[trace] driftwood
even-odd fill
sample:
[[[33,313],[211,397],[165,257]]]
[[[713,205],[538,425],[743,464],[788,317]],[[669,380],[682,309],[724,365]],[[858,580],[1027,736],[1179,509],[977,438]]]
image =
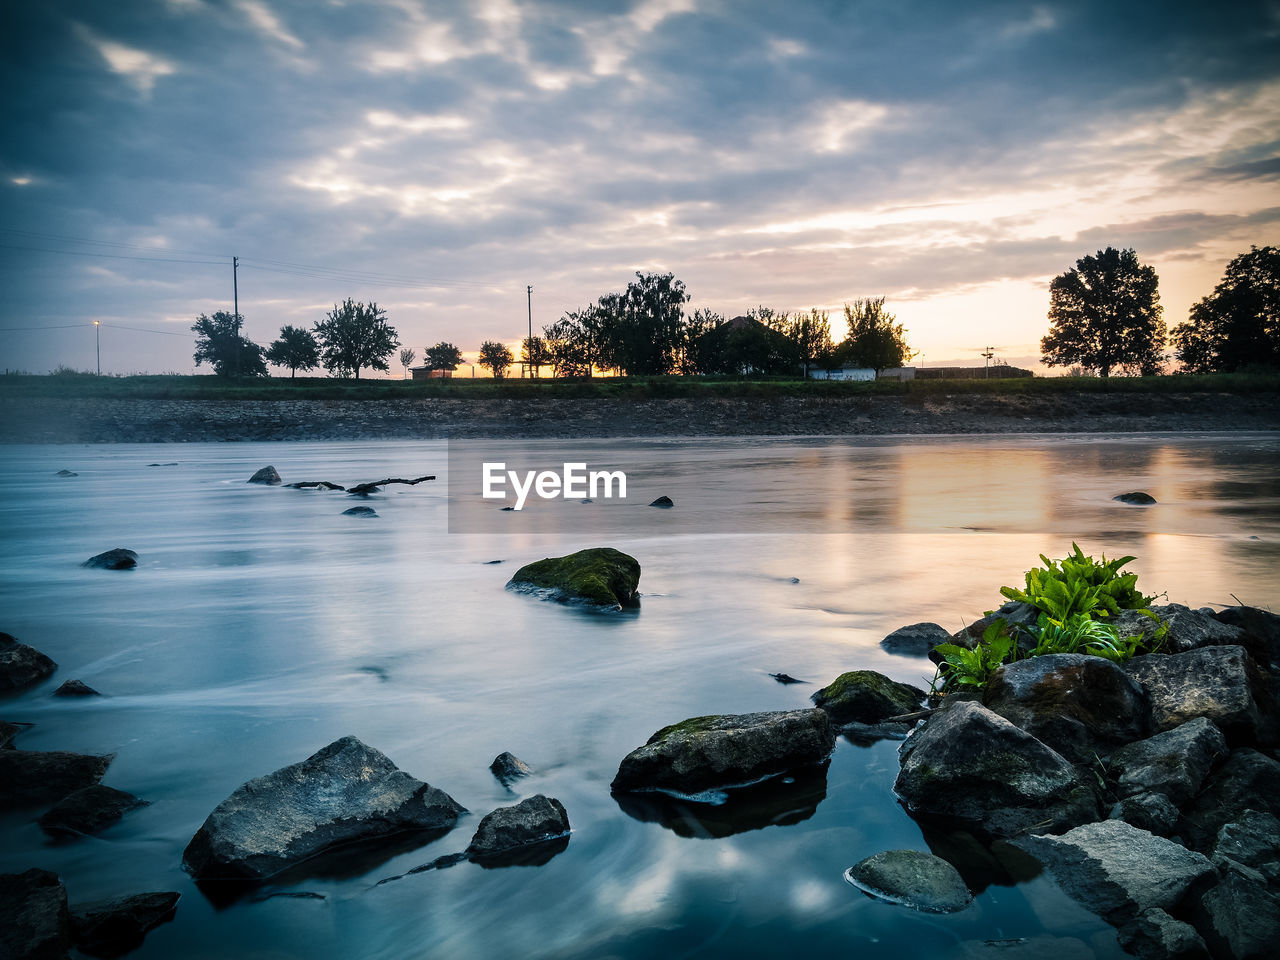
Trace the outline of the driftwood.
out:
[[[304,481],[287,484],[286,487],[297,489],[303,489],[323,487],[330,490],[336,490],[343,491],[347,489],[343,486],[326,481]]]
[[[936,711],[932,709],[925,709],[920,711],[889,717],[882,721],[884,723],[904,723],[913,722],[927,718]]]
[[[352,495],[365,496],[378,491],[380,487],[391,484],[415,485],[422,482],[436,479],[434,475],[409,480],[400,478],[389,478],[377,481],[359,484],[348,488],[347,492]]]

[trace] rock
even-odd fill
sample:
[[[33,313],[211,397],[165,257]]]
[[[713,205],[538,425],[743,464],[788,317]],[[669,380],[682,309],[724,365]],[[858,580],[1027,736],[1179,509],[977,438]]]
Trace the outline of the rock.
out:
[[[1039,612],[1034,606],[1017,601],[1010,601],[951,636],[949,642],[972,649],[982,637],[987,628],[998,621],[1003,621],[1008,631],[1019,640],[1020,647],[1031,642],[1030,629],[1036,626]],[[942,656],[931,650],[928,657],[936,663],[941,662]]]
[[[1112,497],[1113,500],[1129,504],[1140,505],[1151,505],[1157,503],[1156,499],[1147,493],[1139,491],[1136,491]]]
[[[1168,836],[1176,830],[1180,815],[1178,808],[1163,793],[1145,792],[1121,799],[1111,809],[1109,819],[1121,820],[1133,826],[1160,836]]]
[[[906,656],[927,656],[936,645],[951,642],[951,634],[944,628],[936,623],[922,622],[901,627],[887,635],[880,643],[881,647],[890,653]]]
[[[75,791],[67,795],[39,819],[40,826],[47,832],[53,834],[89,834],[96,833],[119,820],[124,814],[148,803],[131,794],[102,784],[96,784]]]
[[[399,770],[385,755],[349,735],[330,744],[307,759],[245,783],[214,809],[184,851],[183,864],[196,877],[239,877],[261,879],[342,844],[376,840],[409,830],[441,830],[451,828],[465,809],[445,793]]]
[[[18,641],[11,635],[0,632],[0,693],[20,689],[43,680],[55,671],[58,665],[47,656],[31,647]]]
[[[972,701],[955,703],[937,711],[904,742],[899,752],[901,766],[894,789],[913,814],[950,819],[998,836],[1010,836],[1033,827],[1062,830],[1098,816],[1096,801],[1075,767],[1066,759],[1001,716]]]
[[[652,507],[665,508],[670,508],[674,506],[673,500],[665,495],[656,499],[648,505]]]
[[[1092,763],[1095,754],[1107,754],[1115,747],[1146,735],[1149,731],[1148,703],[1141,687],[1116,664],[1103,658],[1084,654],[1050,654],[1016,661],[999,668],[988,682],[984,703],[988,708],[1028,732],[1065,757],[1077,763]]]
[[[1215,874],[1214,866],[1205,856],[1119,820],[1106,820],[1076,827],[1061,836],[1023,836],[1010,841],[1042,861],[1065,891],[1095,913],[1115,923],[1132,919],[1153,908],[1173,910],[1196,883]]]
[[[965,909],[972,901],[972,896],[956,868],[941,858],[915,850],[893,850],[876,854],[849,868],[845,875],[847,880],[870,895],[928,913],[950,913]]]
[[[247,482],[250,483],[272,485],[277,485],[283,483],[280,475],[272,465],[268,465],[256,471]]]
[[[65,682],[53,692],[53,696],[64,697],[73,697],[102,696],[99,692],[77,679],[72,679]]]
[[[1264,721],[1254,692],[1260,682],[1256,669],[1241,646],[1212,646],[1172,655],[1156,654],[1136,657],[1124,664],[1126,672],[1141,684],[1150,696],[1153,726],[1156,731],[1170,730],[1200,716],[1212,720],[1233,744],[1256,742]]]
[[[375,509],[367,506],[355,506],[342,511],[344,516],[350,516],[366,518],[377,518],[378,516]]]
[[[1159,618],[1159,623],[1135,610],[1123,610],[1110,621],[1122,637],[1141,636],[1149,640],[1162,623],[1167,629],[1161,650],[1170,653],[1179,653],[1207,646],[1237,645],[1241,643],[1242,632],[1239,628],[1222,622],[1213,616],[1180,604],[1156,605],[1150,608]]]
[[[1273,883],[1280,881],[1280,819],[1270,813],[1249,809],[1230,822],[1226,823],[1219,829],[1210,858],[1216,863],[1227,858],[1256,869]]]
[[[528,798],[513,806],[494,809],[482,819],[466,852],[474,859],[498,856],[528,845],[562,838],[569,834],[570,826],[565,809],[559,800],[539,794]]]
[[[703,797],[699,795],[756,782],[804,766],[825,761],[834,747],[835,733],[827,714],[822,710],[812,709],[692,718],[657,731],[646,744],[625,756],[611,785],[615,791],[661,791],[700,799],[719,800],[723,796]]]
[[[1174,918],[1162,909],[1152,907],[1119,929],[1119,942],[1128,954],[1141,960],[1210,960],[1210,955],[1204,941],[1191,925]]]
[[[31,869],[21,874],[0,874],[0,956],[17,960],[53,960],[67,957],[71,944],[71,922],[65,889],[56,874],[40,869]]]
[[[914,724],[903,722],[888,722],[876,724],[868,724],[856,722],[841,725],[840,730],[841,735],[849,742],[857,746],[869,746],[881,740],[904,740],[909,734]]]
[[[57,751],[30,751],[10,749],[0,751],[0,810],[57,801],[77,790],[94,785],[102,778],[115,755],[96,756]]]
[[[496,757],[491,763],[489,768],[493,774],[504,786],[508,786],[510,782],[523,777],[531,775],[534,771],[529,765],[509,752],[504,752]]]
[[[83,567],[97,569],[120,570],[136,568],[138,556],[135,551],[125,548],[115,548],[92,557],[80,565]]]
[[[1231,958],[1235,960],[1270,960],[1276,956],[1276,948],[1280,940],[1280,903],[1260,884],[1233,872],[1227,872],[1220,882],[1205,892],[1199,899],[1192,914],[1192,919],[1214,956]]]
[[[564,557],[544,559],[521,567],[511,578],[507,587],[539,588],[551,591],[560,599],[583,601],[592,604],[614,607],[637,606],[639,602],[637,590],[641,567],[635,559],[615,549],[606,547],[585,549]]]
[[[0,721],[0,749],[6,749],[11,748],[13,740],[18,733],[20,733],[27,726],[23,724],[12,723],[5,721]]]
[[[66,478],[79,476],[77,473],[64,468],[59,470],[55,474],[56,477],[61,477]]]
[[[1179,828],[1183,837],[1193,849],[1205,851],[1212,849],[1220,829],[1227,823],[1238,820],[1249,810],[1280,816],[1280,762],[1252,749],[1243,748],[1234,751],[1218,769],[1210,775],[1201,791],[1185,812]]]
[[[1253,638],[1261,652],[1265,650],[1265,657],[1258,658],[1274,668],[1280,667],[1280,616],[1268,611],[1253,607],[1243,606],[1231,606],[1210,615],[1222,624],[1240,629],[1244,637]]]
[[[770,673],[768,675],[779,683],[785,685],[798,684],[807,682],[793,677],[785,673]]]
[[[78,905],[71,910],[73,934],[77,948],[84,953],[97,957],[118,957],[139,947],[148,932],[173,917],[180,894],[173,892],[154,892],[96,901]]]
[[[1120,748],[1109,759],[1109,770],[1118,777],[1117,793],[1123,797],[1153,791],[1165,795],[1175,806],[1182,806],[1194,797],[1215,764],[1228,755],[1227,743],[1220,730],[1207,718],[1199,717],[1177,727]]]
[[[844,673],[831,683],[815,692],[811,698],[815,705],[828,713],[836,724],[850,723],[877,724],[889,718],[918,711],[926,695],[924,691],[910,685],[896,682],[875,671],[864,670]]]

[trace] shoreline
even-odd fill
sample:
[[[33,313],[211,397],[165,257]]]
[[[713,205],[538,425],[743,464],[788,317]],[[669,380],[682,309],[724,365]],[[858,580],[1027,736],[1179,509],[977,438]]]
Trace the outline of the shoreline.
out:
[[[485,438],[568,439],[666,437],[965,435],[1061,433],[1262,432],[1280,430],[1280,398],[1271,393],[1207,393],[967,394],[915,396],[626,398],[439,398],[363,400],[279,400],[8,397],[0,405],[0,443],[82,443]]]

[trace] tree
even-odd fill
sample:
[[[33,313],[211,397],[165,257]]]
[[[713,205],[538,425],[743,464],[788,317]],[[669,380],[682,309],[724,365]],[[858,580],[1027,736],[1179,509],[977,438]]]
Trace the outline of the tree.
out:
[[[399,353],[399,360],[405,371],[405,378],[407,379],[409,366],[410,367],[416,358],[416,351],[411,348],[402,348]]]
[[[1133,248],[1121,251],[1109,247],[1093,256],[1079,258],[1076,267],[1056,277],[1050,284],[1049,333],[1041,340],[1042,361],[1051,366],[1083,365],[1106,377],[1117,367],[1146,374],[1160,370],[1165,332],[1158,292],[1158,280],[1153,267],[1141,265]]]
[[[389,359],[399,344],[397,333],[386,321],[386,312],[373,302],[356,304],[349,298],[327,314],[325,320],[315,323],[314,333],[321,346],[321,358],[325,367],[338,376],[353,375],[358,381],[361,367],[369,367],[386,372],[389,368]]]
[[[455,370],[462,361],[462,352],[455,345],[443,341],[425,349],[424,364],[431,370],[450,371]]]
[[[494,378],[501,379],[505,377],[507,369],[513,364],[514,357],[511,351],[505,344],[495,341],[486,341],[480,346],[479,357],[480,364],[490,370]]]
[[[215,374],[222,377],[245,376],[267,376],[263,348],[238,334],[243,317],[224,311],[217,311],[212,316],[200,315],[191,328],[197,335],[194,360],[197,367],[206,361],[213,366]]]
[[[550,361],[545,341],[540,337],[525,338],[522,342],[521,361],[529,367],[531,377],[536,378],[541,367],[549,363]]]
[[[590,355],[585,332],[575,320],[566,317],[544,328],[542,340],[546,350],[547,357],[553,368],[553,377],[589,377],[591,368]]]
[[[675,368],[683,337],[683,305],[689,298],[682,283],[671,274],[642,274],[637,272],[635,281],[629,284],[625,293],[600,298],[599,307],[605,314],[600,319],[602,328],[608,330],[609,353],[611,362],[629,375],[665,375]]]
[[[319,365],[319,347],[312,333],[307,329],[286,325],[281,328],[279,338],[268,347],[265,353],[266,360],[276,366],[289,368],[293,379],[297,369],[310,370]]]
[[[896,317],[884,310],[885,297],[854,300],[852,304],[844,304],[844,312],[849,330],[839,349],[841,360],[855,366],[873,369],[877,375],[883,370],[901,367],[914,355],[907,344],[903,324],[895,323]]]
[[[1190,372],[1232,371],[1251,365],[1280,366],[1280,247],[1255,247],[1229,262],[1222,280],[1210,295],[1192,307],[1188,321],[1171,330],[1171,339],[1176,343],[1178,360]]]
[[[834,348],[830,336],[829,313],[813,308],[808,314],[798,314],[786,323],[785,334],[794,345],[803,369],[803,375],[807,378],[811,365],[816,365],[821,359],[834,355]]]
[[[723,340],[714,337],[714,331],[724,323],[723,316],[706,308],[700,308],[689,318],[684,327],[683,342],[678,364],[679,372],[685,375],[717,373],[722,359],[720,355]]]

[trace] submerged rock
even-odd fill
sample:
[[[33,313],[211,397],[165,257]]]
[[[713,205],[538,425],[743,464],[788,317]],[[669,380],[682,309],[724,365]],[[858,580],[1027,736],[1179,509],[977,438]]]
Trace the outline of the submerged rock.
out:
[[[1144,687],[1151,699],[1153,727],[1158,731],[1169,730],[1198,717],[1211,719],[1233,743],[1256,742],[1264,720],[1254,691],[1261,681],[1244,648],[1239,646],[1209,646],[1179,654],[1165,655],[1158,654],[1136,657],[1125,664],[1125,670]]]
[[[664,495],[656,499],[648,505],[652,507],[665,508],[670,508],[674,506],[674,504],[670,497]]]
[[[115,755],[85,755],[59,751],[31,751],[8,749],[0,751],[0,809],[55,802],[78,790],[99,783]]]
[[[96,784],[75,791],[67,795],[39,819],[40,826],[47,832],[53,834],[90,834],[95,833],[118,821],[126,813],[148,803],[129,793],[101,784]]]
[[[0,749],[6,749],[10,748],[15,737],[19,733],[24,729],[26,725],[0,721]]]
[[[43,653],[19,641],[14,637],[6,633],[0,632],[0,692],[20,689],[34,684],[46,678],[57,669],[57,664]]]
[[[880,646],[890,653],[906,656],[927,656],[936,645],[950,642],[951,634],[939,624],[928,622],[922,622],[901,627],[889,634],[880,641]]]
[[[154,892],[90,902],[74,906],[71,911],[73,934],[78,949],[91,956],[114,958],[140,947],[147,933],[173,917],[180,894],[173,892]]]
[[[125,548],[114,548],[90,558],[81,564],[82,567],[97,569],[120,570],[136,568],[138,556],[135,551]]]
[[[0,956],[7,958],[31,958],[35,960],[65,958],[71,946],[71,920],[68,908],[66,890],[55,873],[39,869],[31,869],[19,874],[0,874]]]
[[[1096,800],[1073,764],[1026,732],[976,702],[957,702],[936,712],[904,742],[899,752],[901,766],[894,789],[913,814],[952,819],[996,836],[1010,836],[1032,828],[1061,830],[1097,817]]]
[[[785,685],[807,683],[807,681],[803,681],[793,677],[786,673],[770,673],[768,675],[779,683]]]
[[[102,696],[99,692],[81,681],[77,679],[72,679],[65,682],[61,685],[53,692],[53,696],[64,697],[73,697]]]
[[[379,518],[375,509],[367,506],[355,506],[342,511],[344,516],[350,516],[366,518]]]
[[[237,877],[262,879],[334,847],[356,841],[372,841],[409,830],[438,830],[451,828],[465,809],[442,791],[399,770],[385,755],[350,736],[339,739],[301,762],[246,782],[215,808],[184,851],[183,865],[197,877]]]
[[[854,885],[873,896],[925,912],[949,913],[964,909],[972,902],[972,896],[956,868],[941,858],[915,850],[893,850],[876,854],[849,868],[844,876]]]
[[[248,483],[272,485],[277,485],[282,483],[282,479],[272,464],[258,470],[249,478]]]
[[[564,557],[543,559],[519,568],[508,583],[508,587],[530,587],[553,591],[560,599],[584,601],[591,604],[614,607],[638,606],[637,590],[641,567],[635,559],[613,548],[587,548]]]
[[[1152,791],[1163,794],[1176,806],[1184,805],[1197,793],[1213,766],[1228,755],[1226,742],[1220,730],[1207,718],[1201,717],[1146,739],[1130,744],[1115,751],[1109,761],[1109,770],[1118,777],[1116,792],[1125,797]]]
[[[569,834],[570,826],[565,809],[559,800],[539,794],[528,798],[513,806],[494,809],[482,819],[466,852],[474,859],[493,858],[529,845],[563,838]]]
[[[1129,504],[1142,505],[1149,505],[1157,503],[1156,499],[1147,493],[1140,491],[1136,491],[1112,497],[1113,500]]]
[[[1061,836],[1024,836],[1011,841],[1037,858],[1051,871],[1064,890],[1091,910],[1114,923],[1132,919],[1153,908],[1173,910],[1197,882],[1214,875],[1214,866],[1205,856],[1119,820],[1105,820],[1076,827]]]
[[[913,686],[895,681],[875,671],[863,670],[844,673],[831,683],[815,692],[811,698],[815,705],[829,714],[836,724],[850,723],[877,724],[889,718],[918,711],[927,693]]]
[[[527,763],[509,752],[503,752],[492,761],[489,768],[495,777],[505,786],[520,778],[531,775],[534,771]]]
[[[806,765],[825,761],[834,747],[835,733],[827,714],[820,709],[696,717],[658,730],[645,745],[625,756],[611,785],[615,791],[657,790],[692,797],[711,791],[746,785]]]
[[[56,472],[54,476],[65,478],[74,477],[78,476],[78,473],[72,471],[64,468]]]
[[[1119,942],[1128,954],[1142,960],[1210,960],[1210,955],[1202,938],[1190,924],[1176,919],[1160,908],[1151,908],[1119,929]]]
[[[1050,654],[1009,663],[997,670],[988,684],[984,705],[1076,763],[1091,761],[1095,753],[1108,753],[1115,747],[1148,734],[1148,703],[1141,687],[1116,664],[1103,658],[1084,654]]]

